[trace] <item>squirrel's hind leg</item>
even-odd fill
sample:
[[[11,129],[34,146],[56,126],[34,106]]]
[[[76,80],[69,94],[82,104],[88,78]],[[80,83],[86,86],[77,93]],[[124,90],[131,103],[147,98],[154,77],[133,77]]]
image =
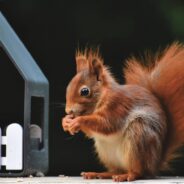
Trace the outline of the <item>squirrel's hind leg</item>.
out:
[[[132,172],[129,173],[125,174],[123,174],[113,175],[112,177],[113,181],[117,182],[128,181],[133,181],[140,178],[140,175]]]
[[[82,171],[81,176],[83,176],[84,179],[111,179],[113,175],[116,175],[118,173],[108,172],[98,172],[100,173],[96,172],[83,172]]]
[[[162,151],[162,144],[161,139],[159,133],[159,128],[155,128],[151,125],[156,124],[156,123],[143,118],[139,117],[130,122],[124,135],[123,151],[122,155],[124,160],[125,170],[127,170],[127,174],[125,174],[117,175],[113,176],[114,181],[132,181],[142,177],[154,176],[157,172],[158,167],[161,159]]]
[[[109,172],[100,172],[102,173],[94,172],[82,172],[81,175],[84,179],[114,179],[112,180],[116,182],[129,181],[133,181],[141,177],[139,176],[141,175],[132,172],[125,174],[120,174]]]

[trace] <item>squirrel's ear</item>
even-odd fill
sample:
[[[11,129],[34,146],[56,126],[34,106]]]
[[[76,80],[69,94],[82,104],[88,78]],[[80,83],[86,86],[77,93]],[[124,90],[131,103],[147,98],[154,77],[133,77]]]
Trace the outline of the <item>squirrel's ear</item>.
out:
[[[77,73],[81,71],[89,68],[89,64],[88,61],[85,56],[77,56],[76,59],[76,69]]]
[[[91,73],[96,75],[98,81],[102,81],[103,73],[103,63],[97,58],[92,58],[90,62],[89,60],[90,66],[90,71]]]

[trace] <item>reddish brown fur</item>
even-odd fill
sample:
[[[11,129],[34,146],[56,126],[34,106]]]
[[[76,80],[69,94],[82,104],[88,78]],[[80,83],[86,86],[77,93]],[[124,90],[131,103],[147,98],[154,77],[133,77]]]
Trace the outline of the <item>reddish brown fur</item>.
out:
[[[66,111],[69,115],[63,118],[62,124],[65,131],[69,131],[72,135],[81,130],[90,137],[95,140],[95,146],[101,162],[106,166],[109,171],[108,173],[83,173],[84,178],[111,177],[116,181],[133,180],[137,178],[154,175],[158,172],[158,168],[166,169],[169,161],[175,157],[174,152],[184,143],[184,116],[183,118],[184,110],[184,71],[183,73],[184,65],[184,51],[183,46],[175,43],[165,51],[162,55],[154,57],[155,63],[147,67],[143,66],[134,58],[129,61],[125,70],[126,85],[119,85],[115,80],[107,68],[103,63],[98,51],[86,50],[83,53],[78,51],[76,55],[77,73],[70,83],[67,88],[66,98],[67,102],[66,107]],[[90,89],[90,94],[86,97],[80,96],[80,90],[84,86]],[[149,60],[151,56],[146,59]]]
[[[167,143],[165,153],[162,164],[162,170],[168,169],[169,165],[168,164],[171,160],[178,156],[176,153],[177,149],[184,144],[184,48],[182,44],[174,43],[169,47],[165,50],[161,57],[156,59],[154,67],[147,68],[139,63],[134,59],[127,62],[127,67],[124,72],[125,72],[126,83],[131,84],[136,84],[147,88],[155,94],[161,101],[166,110],[170,123],[170,129],[167,138]]]

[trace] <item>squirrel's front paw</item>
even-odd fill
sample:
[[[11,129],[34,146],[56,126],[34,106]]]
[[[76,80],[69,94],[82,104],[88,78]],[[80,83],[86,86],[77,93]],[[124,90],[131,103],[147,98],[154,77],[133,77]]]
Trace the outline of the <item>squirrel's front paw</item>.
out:
[[[72,118],[73,120],[73,116],[71,115],[66,115],[62,120],[62,126],[64,131],[69,131],[69,123],[70,125]]]
[[[76,118],[71,120],[70,124],[69,125],[68,130],[71,135],[75,135],[74,134],[79,132],[81,127],[80,122],[80,118],[78,117]]]
[[[62,120],[62,126],[64,131],[68,131],[71,135],[75,135],[74,134],[79,132],[80,130],[80,117],[74,118],[73,120],[73,117],[69,115],[65,116]]]

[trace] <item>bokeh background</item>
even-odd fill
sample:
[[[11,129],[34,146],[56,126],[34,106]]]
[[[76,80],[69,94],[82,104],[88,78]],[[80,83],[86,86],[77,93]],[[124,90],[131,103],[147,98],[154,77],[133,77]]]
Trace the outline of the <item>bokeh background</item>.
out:
[[[157,1],[149,0],[125,0],[114,0],[79,0],[75,1],[69,0],[0,0],[0,9],[30,52],[50,82],[50,125],[49,129],[50,133],[50,166],[48,175],[57,175],[61,174],[70,175],[78,175],[82,171],[90,171],[103,170],[96,158],[93,148],[93,144],[91,140],[87,140],[84,135],[80,133],[72,137],[68,134],[64,133],[61,127],[61,119],[64,115],[65,91],[67,84],[75,73],[75,52],[76,48],[83,48],[86,46],[99,47],[106,64],[111,66],[112,71],[122,84],[123,82],[122,67],[125,59],[133,54],[138,56],[148,49],[154,52],[159,48],[162,48],[176,40],[181,42],[184,41],[184,1],[180,0],[161,0]],[[16,95],[24,95],[19,89],[23,82],[19,75],[15,72],[12,66],[8,67],[8,71],[0,65],[0,79],[1,87],[0,94],[1,98],[0,111],[1,119],[5,118],[8,121],[21,121],[22,115],[22,101],[18,99]],[[174,175],[184,175],[184,161],[181,159],[174,164],[175,168],[175,172],[168,173]],[[5,58],[7,59],[5,55],[1,49],[0,58]],[[9,98],[3,98],[8,94]],[[3,90],[7,88],[8,92]]]

